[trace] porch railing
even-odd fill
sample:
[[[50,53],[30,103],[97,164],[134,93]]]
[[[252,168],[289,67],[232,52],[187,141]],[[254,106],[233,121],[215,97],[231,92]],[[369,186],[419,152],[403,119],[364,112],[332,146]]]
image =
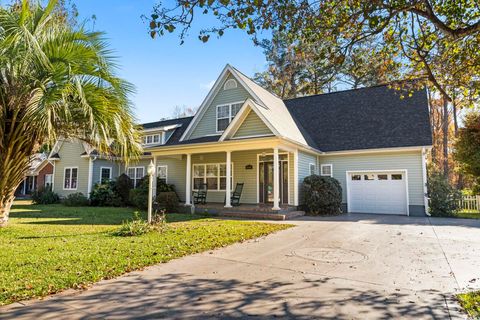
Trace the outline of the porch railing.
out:
[[[468,212],[476,212],[480,213],[480,195],[470,196],[463,195],[461,200],[459,200],[459,204],[460,210]]]

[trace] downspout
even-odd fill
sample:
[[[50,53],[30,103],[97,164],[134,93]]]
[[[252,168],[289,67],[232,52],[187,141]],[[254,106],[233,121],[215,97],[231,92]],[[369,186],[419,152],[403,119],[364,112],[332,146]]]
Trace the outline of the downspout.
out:
[[[427,179],[426,157],[426,148],[422,148],[422,172],[423,182],[424,202],[425,214],[430,217],[429,208],[429,200],[428,196]]]

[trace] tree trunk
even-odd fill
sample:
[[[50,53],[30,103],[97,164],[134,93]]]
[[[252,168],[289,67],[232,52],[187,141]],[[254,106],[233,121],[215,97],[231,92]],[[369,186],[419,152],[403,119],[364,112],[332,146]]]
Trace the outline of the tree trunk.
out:
[[[443,172],[446,179],[448,179],[449,175],[448,150],[448,129],[449,125],[448,106],[448,98],[445,96],[443,96],[443,150]]]
[[[10,210],[14,200],[14,192],[9,193],[11,194],[5,196],[0,199],[0,227],[3,227],[7,225],[9,218]]]

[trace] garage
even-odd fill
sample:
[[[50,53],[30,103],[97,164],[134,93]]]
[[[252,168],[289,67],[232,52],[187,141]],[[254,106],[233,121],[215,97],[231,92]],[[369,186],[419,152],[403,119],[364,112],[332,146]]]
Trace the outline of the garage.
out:
[[[407,177],[406,171],[373,171],[369,172],[347,172],[347,195],[348,211],[355,213],[368,213],[387,214],[408,215]]]

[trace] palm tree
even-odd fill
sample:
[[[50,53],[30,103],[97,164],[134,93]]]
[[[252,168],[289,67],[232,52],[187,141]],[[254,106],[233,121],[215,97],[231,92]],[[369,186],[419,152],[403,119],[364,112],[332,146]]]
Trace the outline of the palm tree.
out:
[[[83,26],[75,26],[60,17],[57,2],[53,0],[43,7],[38,1],[32,4],[25,0],[8,8],[0,7],[0,225],[6,225],[16,189],[22,181],[29,164],[29,157],[45,143],[52,143],[58,138],[75,138],[88,142],[99,151],[126,159],[138,156],[141,149],[139,135],[134,122],[129,96],[133,89],[131,85],[115,75],[116,67],[112,54],[108,49],[102,33],[86,31]]]

